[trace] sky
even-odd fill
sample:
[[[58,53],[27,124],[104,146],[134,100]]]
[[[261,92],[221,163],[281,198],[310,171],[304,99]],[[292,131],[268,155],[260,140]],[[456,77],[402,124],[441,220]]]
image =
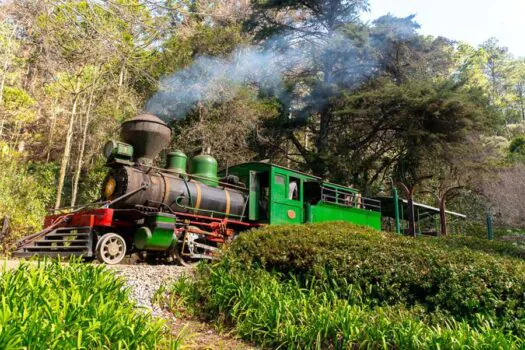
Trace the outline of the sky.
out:
[[[435,36],[442,36],[452,39],[469,43],[476,46],[482,43],[491,37],[496,37],[502,46],[506,46],[512,54],[518,57],[525,57],[525,0],[369,0],[371,9],[370,13],[364,15],[364,19],[372,20],[388,13],[400,17],[405,17],[411,14],[416,14],[416,20],[421,26],[420,33]]]

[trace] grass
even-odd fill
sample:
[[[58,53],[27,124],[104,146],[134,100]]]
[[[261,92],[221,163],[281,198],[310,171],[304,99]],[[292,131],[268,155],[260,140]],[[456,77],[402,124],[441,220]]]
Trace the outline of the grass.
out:
[[[269,227],[246,234],[234,242],[218,263],[200,266],[195,280],[181,280],[173,286],[171,298],[166,301],[173,309],[203,316],[234,328],[242,338],[270,347],[297,348],[383,348],[432,349],[455,348],[517,349],[525,347],[525,264],[512,249],[506,250],[489,242],[460,238],[407,238],[373,231],[346,224],[339,223],[296,226]]]
[[[0,349],[149,349],[168,348],[175,349],[180,347],[181,339],[171,336],[162,321],[154,319],[150,314],[138,309],[128,298],[128,292],[123,282],[103,266],[97,266],[73,261],[66,265],[59,262],[42,261],[34,263],[22,262],[17,269],[9,270],[3,269],[0,276]]]

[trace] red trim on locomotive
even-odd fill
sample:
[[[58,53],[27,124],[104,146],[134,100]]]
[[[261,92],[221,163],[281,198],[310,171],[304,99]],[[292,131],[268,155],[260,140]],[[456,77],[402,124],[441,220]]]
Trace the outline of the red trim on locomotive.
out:
[[[44,228],[49,227],[65,216],[67,216],[65,222],[58,226],[62,227],[88,227],[92,228],[97,227],[131,228],[133,225],[133,220],[140,218],[141,213],[136,210],[123,210],[104,208],[84,210],[71,213],[49,215],[45,217],[44,224]],[[179,212],[174,212],[179,220],[190,225],[208,228],[211,232],[217,236],[208,238],[212,241],[223,240],[219,237],[229,236],[233,235],[232,227],[244,229],[263,226],[259,223],[253,223],[234,220],[227,218],[215,218],[201,215]]]
[[[203,220],[215,222],[220,222],[227,221],[227,224],[231,224],[241,226],[248,227],[259,227],[263,225],[259,223],[242,222],[244,221],[233,220],[228,218],[216,218],[205,216],[180,212],[175,212],[176,217],[189,217],[191,218]],[[197,223],[201,224],[200,222],[196,221],[194,222]],[[207,224],[210,225],[212,224]]]
[[[67,221],[60,225],[62,227],[90,227],[92,228],[96,226],[101,227],[112,227],[114,224],[113,215],[114,217],[114,209],[94,209],[64,214],[55,214],[46,216],[44,222],[44,229],[50,226],[62,217],[67,216]]]

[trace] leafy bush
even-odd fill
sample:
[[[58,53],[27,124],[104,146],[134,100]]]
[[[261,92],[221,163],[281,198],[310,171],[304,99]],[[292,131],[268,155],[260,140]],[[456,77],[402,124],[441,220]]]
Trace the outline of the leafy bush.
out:
[[[7,239],[7,243],[11,242],[27,234],[33,233],[42,227],[43,218],[46,214],[46,208],[52,198],[54,190],[54,184],[50,179],[54,177],[51,169],[39,167],[36,168],[26,164],[24,159],[21,155],[10,149],[7,145],[0,142],[0,162],[2,165],[0,168],[0,221],[7,215],[10,217],[9,232]]]
[[[457,249],[464,248],[471,250],[507,257],[525,258],[525,247],[519,245],[515,245],[508,241],[502,240],[505,237],[502,233],[500,240],[491,241],[474,237],[464,236],[449,236],[441,238],[438,243],[444,247]]]
[[[22,263],[17,269],[9,270],[3,269],[0,278],[0,291],[2,307],[0,309],[0,349],[51,349],[58,348],[65,349],[80,348],[89,349],[112,348],[154,349],[160,347],[177,346],[176,342],[170,344],[164,333],[163,322],[152,319],[150,315],[135,308],[134,304],[128,298],[128,292],[122,281],[104,267],[73,262],[67,265],[56,262],[42,262],[35,263]]]
[[[341,298],[353,297],[347,292],[349,284],[358,287],[364,297],[372,304],[380,305],[402,303],[409,306],[421,303],[430,313],[439,310],[457,319],[470,318],[477,313],[489,316],[505,327],[525,333],[525,264],[521,259],[496,257],[482,251],[502,253],[502,246],[511,246],[473,238],[451,237],[443,239],[427,237],[416,239],[361,229],[354,225],[338,224],[306,225],[301,227],[285,226],[256,231],[239,239],[239,243],[232,246],[228,254],[245,264],[261,266],[269,270],[297,276],[302,280],[314,278],[324,281],[329,290],[337,289]]]
[[[429,325],[421,307],[406,308],[402,305],[378,307],[371,307],[365,303],[357,304],[338,298],[336,294],[328,291],[320,292],[315,289],[316,282],[303,288],[298,281],[292,278],[283,280],[281,275],[252,267],[246,268],[237,263],[233,265],[225,260],[214,266],[200,266],[198,281],[179,280],[172,289],[183,301],[172,298],[172,307],[190,307],[198,309],[206,318],[218,320],[231,324],[241,337],[270,348],[311,349],[333,348],[340,349],[373,348],[429,349],[500,348],[513,349],[524,345],[523,340],[493,327],[490,321],[480,316],[477,331],[464,321],[447,320],[435,325]]]
[[[431,348],[459,348],[465,346],[480,348],[510,348],[524,346],[525,326],[525,263],[518,258],[501,256],[502,252],[490,242],[477,241],[470,238],[407,238],[364,229],[348,224],[339,223],[295,226],[268,227],[245,234],[233,243],[217,264],[201,266],[196,281],[179,281],[172,290],[180,299],[171,298],[173,308],[189,307],[209,317],[230,322],[243,337],[266,345],[304,348],[333,346],[349,349],[356,345],[368,347]],[[477,251],[466,248],[475,242]],[[482,251],[497,252],[493,256]]]

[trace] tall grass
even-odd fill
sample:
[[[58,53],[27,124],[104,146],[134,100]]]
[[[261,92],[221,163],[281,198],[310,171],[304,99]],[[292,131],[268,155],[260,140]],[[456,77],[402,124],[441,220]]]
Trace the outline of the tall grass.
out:
[[[18,268],[11,270],[2,269],[0,277],[0,349],[135,349],[178,348],[180,339],[171,339],[162,321],[153,319],[151,315],[138,309],[128,298],[128,292],[123,282],[105,267],[73,262],[66,265],[59,262],[41,261],[37,263],[21,263]]]
[[[184,309],[233,326],[242,337],[269,347],[298,348],[385,348],[430,349],[468,348],[505,349],[524,348],[525,307],[524,302],[525,264],[516,258],[505,258],[467,249],[464,244],[424,239],[409,239],[370,231],[343,224],[271,227],[249,233],[234,242],[218,263],[200,266],[195,280],[181,280],[173,286],[171,298],[166,301],[174,309]]]
[[[283,281],[282,277],[260,269],[245,269],[221,264],[211,269],[207,266],[201,267],[202,279],[195,284],[188,280],[182,280],[175,285],[179,295],[185,296],[186,307],[192,306],[209,319],[221,320],[232,325],[241,337],[270,348],[309,349],[323,349],[331,347],[341,349],[361,348],[442,349],[478,348],[493,349],[516,349],[524,346],[523,340],[492,326],[491,321],[481,319],[476,330],[466,322],[447,320],[432,324],[421,308],[416,307],[408,308],[402,305],[375,307],[365,304],[354,304],[329,292],[319,292],[312,288],[302,288],[294,278]]]

